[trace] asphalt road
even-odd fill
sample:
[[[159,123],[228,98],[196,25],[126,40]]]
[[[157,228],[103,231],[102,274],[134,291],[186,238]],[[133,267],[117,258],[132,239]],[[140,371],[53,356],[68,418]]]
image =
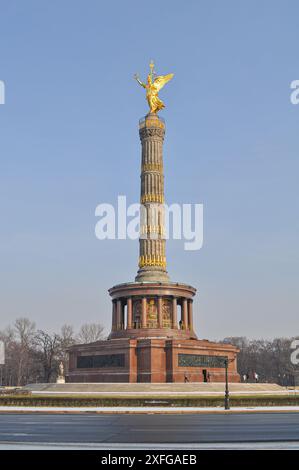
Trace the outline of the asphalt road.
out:
[[[64,415],[0,414],[0,446],[17,443],[30,444],[78,443],[83,444],[95,443],[109,446],[117,443],[136,444],[152,443],[168,444],[217,443],[266,442],[270,443],[281,442],[299,442],[299,413],[268,413],[240,414],[222,415],[211,414],[193,415]]]

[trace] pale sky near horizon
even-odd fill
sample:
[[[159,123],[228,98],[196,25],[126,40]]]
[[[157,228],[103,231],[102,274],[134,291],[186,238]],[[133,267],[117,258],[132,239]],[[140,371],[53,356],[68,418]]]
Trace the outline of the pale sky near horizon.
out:
[[[132,79],[136,71],[145,79],[150,59],[154,58],[158,74],[174,73],[175,77],[160,93],[167,106],[161,114],[166,120],[167,131],[164,149],[166,199],[168,203],[202,203],[204,207],[204,246],[199,252],[184,251],[182,241],[169,241],[167,252],[169,273],[172,281],[189,283],[198,289],[194,310],[196,330],[200,338],[219,339],[228,336],[246,336],[253,338],[299,335],[298,306],[298,235],[299,107],[290,103],[290,83],[299,78],[298,29],[299,3],[295,1],[169,1],[158,2],[73,0],[33,1],[0,0],[0,78],[6,85],[6,104],[0,106],[0,330],[22,315],[35,321],[38,327],[54,331],[67,322],[78,328],[81,323],[101,321],[109,332],[111,311],[108,289],[118,283],[134,280],[137,271],[138,241],[98,241],[94,235],[96,205],[103,202],[115,204],[118,195],[126,195],[129,203],[137,202],[139,197],[140,145],[137,120],[147,112],[144,92]]]

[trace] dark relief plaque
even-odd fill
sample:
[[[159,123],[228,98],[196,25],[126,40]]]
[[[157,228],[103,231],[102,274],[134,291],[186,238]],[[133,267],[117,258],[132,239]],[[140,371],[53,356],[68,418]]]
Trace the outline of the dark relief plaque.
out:
[[[110,355],[105,355],[85,356],[81,356],[77,357],[77,368],[101,368],[120,367],[124,367],[125,363],[125,354],[112,354]]]
[[[225,360],[227,360],[227,356],[213,356],[205,355],[185,354],[178,354],[178,366],[183,367],[195,367],[218,368],[225,368]]]

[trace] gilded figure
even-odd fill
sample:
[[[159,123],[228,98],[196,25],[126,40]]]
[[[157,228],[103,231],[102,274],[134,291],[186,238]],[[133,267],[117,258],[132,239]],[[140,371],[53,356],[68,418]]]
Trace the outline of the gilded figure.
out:
[[[146,98],[150,109],[150,113],[154,113],[155,114],[162,109],[166,107],[163,102],[158,96],[159,91],[163,88],[165,84],[173,78],[174,74],[170,74],[162,76],[158,76],[154,71],[154,64],[152,61],[150,64],[150,72],[147,77],[147,83],[143,83],[139,78],[138,74],[135,74],[134,77],[139,84],[146,90]]]

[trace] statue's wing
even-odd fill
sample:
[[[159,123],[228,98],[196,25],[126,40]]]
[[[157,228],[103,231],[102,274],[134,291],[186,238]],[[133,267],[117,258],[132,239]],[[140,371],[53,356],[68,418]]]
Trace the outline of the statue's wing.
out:
[[[164,76],[160,76],[156,77],[153,84],[156,90],[158,91],[169,81],[173,78],[174,74],[169,74]]]

